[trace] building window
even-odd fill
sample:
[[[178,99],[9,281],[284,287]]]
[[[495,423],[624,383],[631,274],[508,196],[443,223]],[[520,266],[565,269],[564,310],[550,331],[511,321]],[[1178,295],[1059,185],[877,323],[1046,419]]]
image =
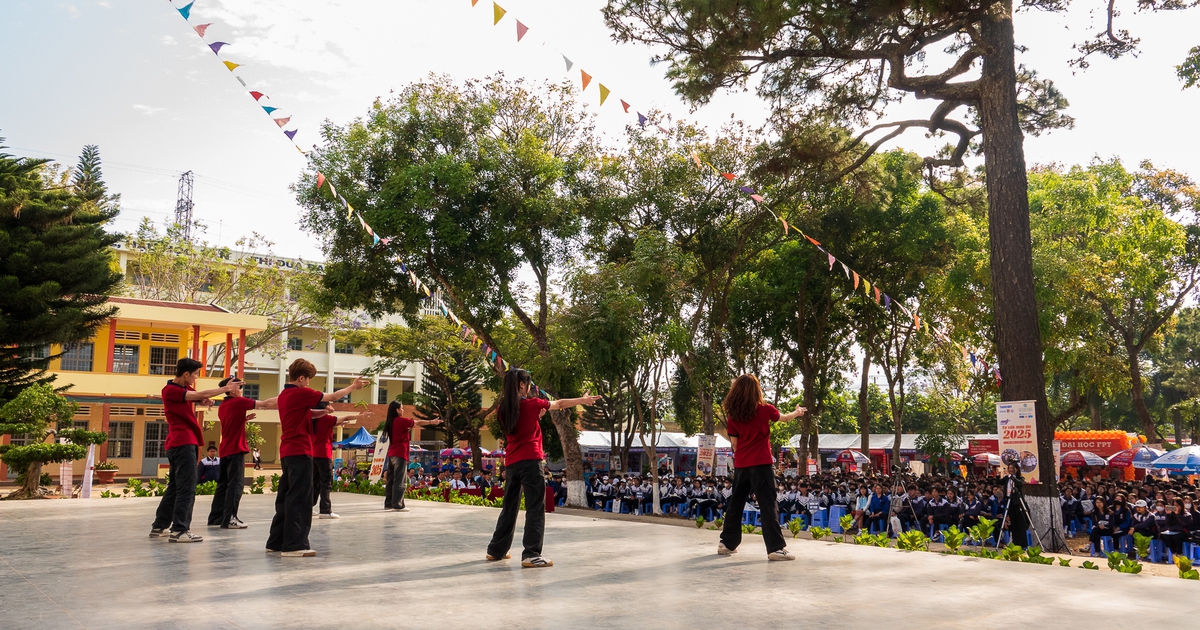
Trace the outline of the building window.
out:
[[[88,343],[68,344],[64,346],[64,352],[61,359],[61,369],[64,371],[74,371],[89,372],[93,370],[93,356],[94,344],[89,342]]]
[[[168,430],[167,422],[157,421],[155,422],[147,422],[145,426],[144,451],[143,458],[148,459],[159,459],[167,457],[163,449]]]
[[[178,360],[179,349],[172,347],[150,347],[149,375],[173,375],[175,366]]]
[[[401,380],[401,389],[402,393],[414,393],[415,389],[415,381],[409,380]]]
[[[139,352],[139,347],[134,345],[115,345],[113,351],[113,373],[128,374],[138,374]]]
[[[254,400],[259,400],[260,386],[261,385],[257,384],[244,383],[242,387],[242,393],[244,397]]]
[[[10,444],[13,446],[25,446],[30,443],[30,439],[29,434],[12,434],[10,437]]]
[[[340,342],[335,342],[335,354],[354,354],[354,348],[351,344]]]
[[[132,458],[133,422],[110,422],[108,436],[108,449],[107,456],[110,458]]]
[[[287,343],[287,347],[289,351],[299,351],[303,349],[303,342],[302,338],[298,337],[289,337]]]
[[[378,391],[377,404],[389,404],[390,402],[388,395],[388,389],[381,387]]]
[[[86,420],[72,420],[72,428],[78,430],[90,430],[90,422]]]
[[[47,345],[38,345],[40,346],[35,346],[26,350],[26,357],[34,359],[47,359],[50,355],[50,347]]]

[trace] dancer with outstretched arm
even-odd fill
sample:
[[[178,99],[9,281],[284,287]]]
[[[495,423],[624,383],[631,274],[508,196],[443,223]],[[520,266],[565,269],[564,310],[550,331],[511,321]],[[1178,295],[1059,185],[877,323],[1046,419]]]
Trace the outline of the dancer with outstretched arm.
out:
[[[741,517],[746,500],[752,492],[756,497],[761,515],[763,538],[770,561],[795,560],[786,549],[786,543],[782,535],[777,510],[777,500],[770,439],[771,422],[789,421],[806,413],[805,407],[797,406],[793,412],[781,415],[777,408],[765,402],[759,381],[754,375],[745,374],[735,379],[723,403],[727,421],[727,430],[735,455],[735,469],[732,493],[728,500],[726,514],[718,548],[718,555],[730,555],[736,552],[742,538]]]
[[[513,369],[505,372],[500,400],[497,409],[499,423],[506,435],[505,460],[505,491],[503,505],[493,537],[488,547],[486,558],[490,562],[506,559],[513,540],[522,493],[525,497],[526,518],[523,539],[522,566],[528,568],[552,567],[553,562],[542,556],[545,516],[545,479],[542,469],[544,455],[539,418],[548,410],[556,410],[595,403],[601,397],[588,395],[579,398],[550,401],[540,398],[528,397],[531,383],[530,375],[523,369]]]

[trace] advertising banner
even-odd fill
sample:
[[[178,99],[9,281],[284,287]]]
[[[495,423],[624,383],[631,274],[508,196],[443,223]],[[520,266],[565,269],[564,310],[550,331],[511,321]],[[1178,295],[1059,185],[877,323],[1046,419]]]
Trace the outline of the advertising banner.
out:
[[[715,476],[728,476],[729,470],[728,454],[724,452],[716,454]]]
[[[81,484],[80,498],[89,499],[91,495],[93,480],[93,474],[95,454],[95,445],[88,445],[87,456],[85,466],[82,477]]]
[[[381,429],[374,447],[374,451],[369,472],[369,479],[371,483],[379,482],[387,465],[388,438]]]
[[[1035,413],[1035,401],[1010,401],[997,403],[997,432],[999,436],[1000,456],[1005,463],[1018,462],[1027,483],[1038,483],[1040,470],[1037,445],[1037,427]]]
[[[970,439],[968,442],[968,456],[972,457],[979,454],[991,453],[992,454],[999,454],[999,440],[995,439]]]
[[[696,468],[698,475],[707,476],[712,474],[714,464],[716,441],[716,435],[698,435],[697,461]]]
[[[1082,450],[1091,452],[1102,457],[1108,457],[1126,448],[1126,441],[1119,439],[1059,439],[1061,451],[1066,452],[1077,450]]]

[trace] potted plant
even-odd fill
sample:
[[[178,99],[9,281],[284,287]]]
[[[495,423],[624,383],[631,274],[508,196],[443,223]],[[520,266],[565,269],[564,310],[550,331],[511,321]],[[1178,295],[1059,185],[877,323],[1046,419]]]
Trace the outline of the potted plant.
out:
[[[112,462],[104,461],[94,465],[94,469],[98,484],[113,484],[116,474],[118,470],[118,465]]]

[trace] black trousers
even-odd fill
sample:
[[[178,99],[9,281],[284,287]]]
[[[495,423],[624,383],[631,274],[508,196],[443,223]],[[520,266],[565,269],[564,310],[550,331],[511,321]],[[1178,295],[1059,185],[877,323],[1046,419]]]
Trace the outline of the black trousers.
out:
[[[189,530],[193,510],[197,480],[197,467],[198,447],[194,445],[183,445],[168,450],[169,474],[168,486],[161,499],[152,528],[157,529],[164,529],[168,527],[174,532],[181,532]]]
[[[388,462],[387,477],[385,487],[385,496],[384,509],[405,508],[404,498],[407,482],[407,462],[405,458],[388,456]]]
[[[748,496],[753,493],[757,498],[761,517],[763,538],[768,554],[785,548],[786,544],[781,531],[777,509],[777,498],[774,473],[770,464],[735,469],[732,491],[727,503],[727,507],[720,540],[726,547],[732,550],[739,546],[742,538],[741,518]]]
[[[309,532],[311,528],[312,516],[311,508],[313,469],[312,457],[307,456],[288,456],[281,459],[281,476],[278,487],[275,509],[266,546],[268,550],[283,551],[295,551],[309,549]]]
[[[500,559],[509,551],[513,540],[522,494],[525,498],[526,517],[524,526],[522,560],[541,556],[545,529],[545,479],[542,474],[540,460],[525,460],[512,464],[506,468],[505,490],[503,504],[492,539],[488,546],[487,555]]]
[[[230,520],[236,517],[243,492],[244,476],[245,452],[220,458],[220,470],[217,488],[213,498],[207,524],[223,526],[229,524]]]
[[[332,470],[333,460],[326,458],[312,458],[313,474],[312,505],[316,507],[319,503],[319,514],[330,514],[332,510],[330,495],[332,483]]]

